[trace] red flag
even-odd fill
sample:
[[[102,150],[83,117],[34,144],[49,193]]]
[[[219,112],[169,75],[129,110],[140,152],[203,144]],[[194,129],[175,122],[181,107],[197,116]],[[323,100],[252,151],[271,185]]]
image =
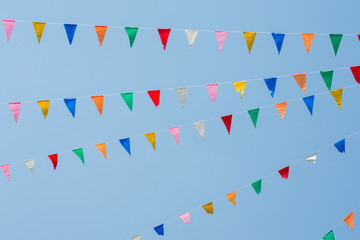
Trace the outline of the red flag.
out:
[[[161,41],[163,45],[164,50],[165,50],[167,43],[169,35],[171,31],[171,29],[158,29],[158,32],[161,39]]]
[[[358,37],[360,41],[360,33],[358,36]]]
[[[352,72],[354,77],[358,84],[360,84],[360,66],[353,66],[355,67],[350,67],[350,68]]]
[[[151,91],[148,91],[148,94],[155,105],[157,107],[159,105],[160,95],[160,90],[155,90]]]
[[[58,161],[58,154],[51,154],[53,155],[48,155],[48,156],[52,162],[54,167],[54,171],[56,169]]]
[[[232,114],[224,116],[221,117],[221,118],[223,121],[230,136],[231,125],[232,121]]]
[[[282,178],[287,179],[288,179],[289,171],[289,166],[288,166],[284,168],[279,170],[280,171],[278,171]]]

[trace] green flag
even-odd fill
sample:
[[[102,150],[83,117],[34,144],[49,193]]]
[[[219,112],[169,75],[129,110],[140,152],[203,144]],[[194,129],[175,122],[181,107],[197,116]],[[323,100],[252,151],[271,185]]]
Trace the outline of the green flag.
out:
[[[261,179],[257,181],[256,180],[253,184],[252,182],[252,186],[255,191],[258,195],[261,193],[261,187],[262,179]]]
[[[85,164],[84,161],[84,156],[83,149],[81,148],[73,150],[72,150],[80,159],[83,163],[84,164]]]
[[[320,71],[320,73],[329,91],[331,91],[332,82],[333,78],[333,70],[330,70],[326,71]]]
[[[255,128],[256,128],[259,111],[259,108],[257,108],[255,109],[249,110],[248,112],[250,116]]]
[[[330,232],[326,234],[323,238],[325,240],[335,240],[334,234],[332,230]]]
[[[334,51],[336,57],[338,50],[338,49],[340,45],[340,43],[342,39],[343,34],[329,34],[332,44]]]
[[[132,48],[134,42],[138,31],[138,30],[137,26],[136,28],[129,27],[125,27],[125,32],[126,30],[130,43],[130,47]]]
[[[133,105],[133,94],[132,92],[130,93],[122,93],[121,95],[126,104],[127,104],[128,108],[132,111]]]

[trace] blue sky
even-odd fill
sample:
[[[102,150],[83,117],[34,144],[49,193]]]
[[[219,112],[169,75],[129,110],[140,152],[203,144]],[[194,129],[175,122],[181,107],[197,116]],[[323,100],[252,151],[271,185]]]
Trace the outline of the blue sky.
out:
[[[72,118],[62,101],[51,101],[48,118],[44,119],[36,103],[23,104],[17,125],[6,104],[0,105],[2,146],[0,153],[0,164],[14,163],[11,167],[11,183],[0,174],[1,195],[0,222],[3,239],[127,239],[147,229],[142,239],[230,239],[319,239],[334,227],[337,239],[357,239],[360,235],[357,219],[359,211],[355,212],[355,228],[351,231],[341,220],[359,204],[358,175],[359,135],[347,140],[346,154],[340,154],[332,147],[320,153],[317,164],[301,163],[291,168],[289,179],[285,181],[275,174],[263,180],[262,193],[258,197],[250,187],[238,192],[236,208],[224,198],[214,203],[214,215],[208,215],[201,209],[191,212],[191,225],[186,225],[179,219],[165,225],[165,237],[157,236],[152,228],[191,210],[201,206],[309,155],[358,130],[359,115],[357,110],[360,97],[358,88],[344,89],[342,111],[338,109],[330,93],[315,97],[314,114],[312,118],[301,100],[289,103],[283,122],[274,106],[260,110],[258,124],[255,130],[247,113],[234,116],[231,135],[228,135],[220,119],[206,123],[206,139],[202,139],[192,126],[181,128],[179,148],[168,131],[157,133],[157,151],[153,150],[144,136],[132,139],[132,158],[127,154],[117,141],[108,145],[108,160],[94,147],[85,149],[85,167],[73,153],[60,153],[58,169],[54,172],[47,155],[216,117],[328,91],[319,73],[307,77],[307,94],[303,93],[292,77],[278,79],[275,97],[271,98],[264,81],[248,82],[243,101],[231,85],[220,85],[216,104],[212,103],[205,88],[190,88],[186,104],[183,110],[174,91],[163,91],[159,105],[156,109],[145,92],[134,95],[134,112],[129,111],[120,96],[105,97],[103,116],[99,115],[90,98],[78,99],[76,117]],[[10,42],[6,42],[5,31],[0,30],[1,74],[0,103],[27,101],[160,89],[261,78],[359,65],[360,43],[356,36],[344,36],[336,58],[328,36],[315,36],[310,53],[306,53],[300,35],[286,35],[280,57],[270,34],[258,34],[250,56],[241,33],[229,33],[222,54],[219,49],[213,32],[200,32],[191,52],[184,31],[175,31],[170,34],[166,52],[163,48],[156,30],[140,30],[131,50],[124,29],[110,28],[100,49],[94,27],[79,26],[75,34],[73,45],[69,47],[63,25],[46,25],[41,44],[37,43],[32,23],[16,23]],[[8,19],[80,24],[192,29],[230,30],[268,32],[358,33],[358,1],[316,1],[172,1],[37,1],[4,1],[0,3],[0,19]],[[335,71],[332,90],[356,84],[350,70]],[[35,177],[20,161],[35,158]]]

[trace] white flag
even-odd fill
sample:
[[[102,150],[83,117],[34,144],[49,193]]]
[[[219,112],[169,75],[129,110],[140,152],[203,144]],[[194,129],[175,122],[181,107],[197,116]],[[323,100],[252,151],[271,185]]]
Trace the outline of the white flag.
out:
[[[141,239],[140,235],[137,235],[133,237],[132,236],[131,240],[141,240]]]
[[[193,123],[195,127],[199,133],[203,138],[204,140],[205,136],[204,123],[204,121],[201,121]]]
[[[311,162],[316,163],[317,153],[315,153],[311,155],[307,157],[306,156],[306,160]]]
[[[30,160],[25,160],[24,162],[31,171],[33,175],[35,174],[34,165],[34,160],[32,159]]]
[[[188,90],[188,88],[186,87],[182,87],[184,88],[176,88],[176,92],[178,96],[180,102],[183,108],[184,108],[185,103],[186,101]]]
[[[185,30],[185,32],[187,36],[188,40],[191,50],[192,50],[192,48],[194,44],[198,31],[199,30]]]

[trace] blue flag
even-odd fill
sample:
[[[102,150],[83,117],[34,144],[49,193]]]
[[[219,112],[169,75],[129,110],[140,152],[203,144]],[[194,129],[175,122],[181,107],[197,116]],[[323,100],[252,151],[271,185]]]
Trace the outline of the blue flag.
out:
[[[272,36],[274,40],[279,54],[280,54],[280,53],[282,46],[285,35],[286,34],[278,33],[272,33]]]
[[[71,98],[69,99],[64,99],[64,101],[68,109],[74,118],[75,118],[75,114],[76,102],[76,98]]]
[[[334,145],[340,153],[345,153],[345,139],[343,139],[339,141],[334,144]]]
[[[163,237],[164,233],[164,228],[163,224],[162,224],[158,226],[154,228],[154,229],[158,235],[162,235]]]
[[[130,138],[126,138],[124,139],[120,139],[119,141],[121,144],[129,154],[131,157],[130,142]]]
[[[64,26],[68,39],[70,46],[72,43],[73,39],[77,25],[78,24],[64,24]]]
[[[275,91],[277,78],[268,78],[263,80],[265,81],[265,82],[270,92],[270,94],[273,98]]]
[[[314,98],[315,97],[313,94],[312,96],[304,97],[303,100],[307,107],[311,115],[313,114],[313,110]]]

